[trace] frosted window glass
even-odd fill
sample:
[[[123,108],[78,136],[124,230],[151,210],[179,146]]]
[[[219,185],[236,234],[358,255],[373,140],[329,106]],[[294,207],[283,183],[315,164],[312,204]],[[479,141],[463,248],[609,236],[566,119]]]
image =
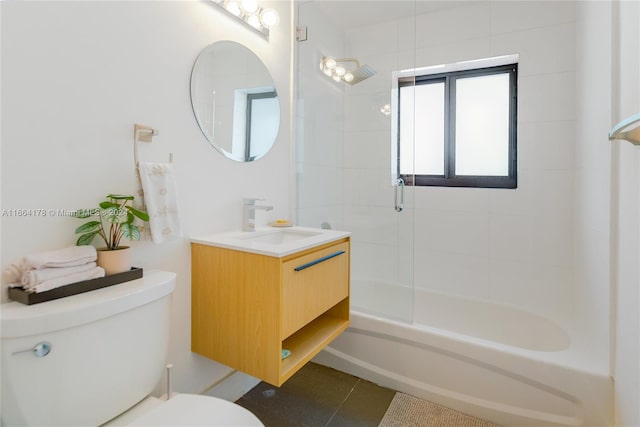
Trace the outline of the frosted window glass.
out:
[[[251,112],[250,135],[250,158],[256,158],[261,157],[264,153],[268,152],[277,135],[280,121],[280,116],[279,101],[277,96],[267,98],[257,98],[252,100]]]
[[[509,74],[498,74],[485,76],[458,79],[456,83],[456,166],[455,175],[492,176],[509,176]]]
[[[444,82],[401,88],[401,102],[400,109],[402,116],[400,121],[401,127],[400,170],[402,174],[433,175],[444,175]]]
[[[414,175],[414,149],[413,145],[414,139],[414,86],[406,86],[400,88],[400,92],[399,107],[400,111],[399,130],[399,167],[401,175]]]

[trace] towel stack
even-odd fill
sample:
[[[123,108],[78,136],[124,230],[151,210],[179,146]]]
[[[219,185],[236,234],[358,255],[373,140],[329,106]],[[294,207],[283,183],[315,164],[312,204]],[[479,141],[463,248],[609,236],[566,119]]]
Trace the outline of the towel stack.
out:
[[[96,265],[97,253],[94,246],[72,246],[58,250],[43,252],[27,255],[7,268],[4,272],[6,280],[10,282],[9,287],[20,287],[29,292],[43,292],[73,283],[105,276],[104,270]]]

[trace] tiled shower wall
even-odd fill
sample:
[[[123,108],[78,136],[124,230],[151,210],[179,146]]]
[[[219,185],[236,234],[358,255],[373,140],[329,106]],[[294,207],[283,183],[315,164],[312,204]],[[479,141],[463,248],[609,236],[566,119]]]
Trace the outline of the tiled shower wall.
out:
[[[327,79],[319,70],[319,65],[323,56],[328,55],[339,57],[345,54],[345,44],[343,35],[338,28],[311,3],[303,3],[297,6],[298,21],[308,28],[308,40],[299,43],[296,49],[296,90],[297,94],[295,127],[296,143],[295,149],[297,185],[297,224],[306,226],[320,227],[322,223],[328,223],[333,229],[345,229],[342,218],[343,198],[343,109],[344,88]]]
[[[415,2],[416,17],[349,29],[344,38],[345,55],[356,57],[376,70],[376,75],[355,86],[337,86],[322,76],[315,62],[309,67],[318,95],[316,109],[324,105],[329,113],[324,119],[323,137],[315,137],[324,152],[333,152],[335,175],[309,175],[317,159],[307,156],[309,130],[305,128],[304,157],[299,157],[304,179],[318,182],[312,194],[299,194],[300,212],[304,214],[312,203],[321,223],[322,209],[337,219],[336,224],[353,233],[352,278],[412,285],[431,290],[511,304],[554,318],[570,328],[576,322],[574,254],[576,212],[576,173],[574,159],[579,146],[576,140],[576,2],[489,2],[460,2],[457,7],[440,10],[424,10],[432,2]],[[393,207],[394,189],[391,185],[391,118],[379,112],[382,105],[390,103],[391,71],[515,53],[519,54],[518,151],[518,189],[447,188],[429,187],[406,188],[406,211],[397,214]],[[316,34],[313,43],[338,37],[338,33],[308,26],[309,34]],[[318,46],[318,54],[335,54],[326,46]],[[421,307],[414,307],[415,319],[419,320]],[[331,134],[342,125],[343,135]],[[311,110],[305,98],[304,115]],[[314,4],[304,3],[310,10]],[[338,209],[342,202],[342,218]]]
[[[575,148],[575,15],[573,2],[477,2],[417,16],[415,26],[412,19],[353,30],[347,34],[350,55],[359,57],[378,71],[378,81],[365,82],[348,90],[345,99],[345,140],[344,153],[345,183],[357,197],[345,197],[345,227],[358,230],[362,221],[360,214],[377,218],[373,222],[387,225],[387,232],[380,236],[378,228],[363,236],[368,252],[383,254],[381,259],[373,259],[371,264],[381,267],[372,277],[393,276],[393,269],[387,269],[386,259],[405,259],[391,255],[404,243],[394,244],[392,236],[400,235],[406,221],[414,221],[414,281],[416,287],[513,304],[560,319],[572,318],[573,250],[573,155]],[[366,109],[367,103],[378,107],[389,100],[388,84],[391,70],[413,66],[415,45],[415,66],[425,66],[515,53],[519,53],[518,154],[518,190],[422,187],[413,189],[413,214],[396,214],[392,207],[393,196],[390,184],[390,119],[374,109]],[[403,279],[403,266],[398,264],[395,277],[384,277],[392,281]]]

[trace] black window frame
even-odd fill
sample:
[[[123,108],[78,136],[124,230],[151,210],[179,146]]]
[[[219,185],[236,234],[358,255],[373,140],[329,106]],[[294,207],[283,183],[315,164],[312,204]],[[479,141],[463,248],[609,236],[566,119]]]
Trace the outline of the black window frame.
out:
[[[251,153],[252,148],[251,139],[251,134],[253,115],[253,102],[257,100],[266,99],[277,98],[277,91],[273,90],[268,92],[248,93],[246,98],[247,102],[246,110],[245,133],[245,149],[244,162],[250,162],[255,160],[256,156]]]
[[[403,179],[405,185],[422,186],[497,188],[513,189],[517,188],[517,97],[518,63],[504,65],[441,73],[398,78],[398,114],[397,119],[399,124],[401,119],[400,102],[401,87],[444,82],[445,86],[444,153],[444,175],[426,175],[400,174],[400,132],[401,126],[398,125],[397,146],[397,172],[399,177]],[[455,167],[456,83],[458,79],[463,78],[482,76],[495,74],[509,74],[509,155],[508,176],[500,176],[454,175]]]

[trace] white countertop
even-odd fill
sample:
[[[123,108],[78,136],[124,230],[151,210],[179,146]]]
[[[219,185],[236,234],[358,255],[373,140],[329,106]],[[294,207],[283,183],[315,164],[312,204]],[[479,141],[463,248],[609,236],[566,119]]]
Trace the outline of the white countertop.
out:
[[[347,237],[352,233],[341,231],[294,226],[292,227],[264,227],[258,228],[254,231],[237,231],[195,236],[190,238],[190,242],[276,257],[281,257]]]

